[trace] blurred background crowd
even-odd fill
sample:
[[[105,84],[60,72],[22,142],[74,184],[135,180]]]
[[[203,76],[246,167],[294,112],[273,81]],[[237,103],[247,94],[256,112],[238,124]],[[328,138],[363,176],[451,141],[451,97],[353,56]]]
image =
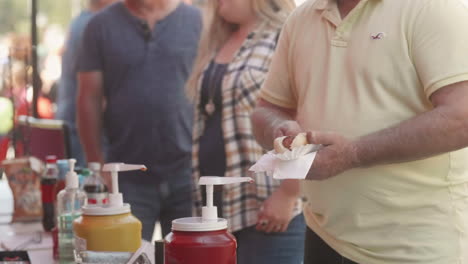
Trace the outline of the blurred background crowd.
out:
[[[13,124],[12,117],[14,112],[16,116],[25,115],[31,115],[32,109],[31,101],[33,96],[32,85],[31,48],[31,0],[1,0],[0,5],[0,139],[5,137],[12,128]],[[53,119],[57,111],[57,92],[62,72],[62,57],[64,53],[64,47],[69,36],[70,26],[71,21],[87,8],[88,0],[66,0],[62,1],[50,0],[40,0],[37,16],[38,44],[37,48],[38,60],[38,69],[41,82],[37,108],[39,117]],[[203,5],[205,0],[186,0],[186,2],[196,5]],[[295,0],[298,6],[306,0]],[[14,105],[15,112],[12,111]]]

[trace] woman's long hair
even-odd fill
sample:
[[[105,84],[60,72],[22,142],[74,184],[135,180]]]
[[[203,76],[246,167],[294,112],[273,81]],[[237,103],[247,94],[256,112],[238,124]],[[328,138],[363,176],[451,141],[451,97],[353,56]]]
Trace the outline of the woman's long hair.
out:
[[[208,1],[203,8],[204,12],[203,30],[200,41],[197,55],[191,75],[188,80],[186,87],[188,97],[193,100],[196,97],[198,82],[206,66],[212,57],[213,53],[219,51],[222,46],[226,42],[230,35],[237,27],[233,24],[227,22],[217,13],[218,7],[218,0],[206,0]],[[281,28],[291,11],[295,8],[295,4],[293,0],[251,0],[252,7],[262,26],[269,25],[275,27]]]

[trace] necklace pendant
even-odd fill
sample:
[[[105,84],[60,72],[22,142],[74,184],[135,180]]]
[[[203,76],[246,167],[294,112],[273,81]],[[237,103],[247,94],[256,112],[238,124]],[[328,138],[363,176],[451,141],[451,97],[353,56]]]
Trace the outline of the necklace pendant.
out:
[[[210,116],[214,113],[216,109],[214,103],[212,101],[208,102],[205,106],[205,109],[206,113]]]

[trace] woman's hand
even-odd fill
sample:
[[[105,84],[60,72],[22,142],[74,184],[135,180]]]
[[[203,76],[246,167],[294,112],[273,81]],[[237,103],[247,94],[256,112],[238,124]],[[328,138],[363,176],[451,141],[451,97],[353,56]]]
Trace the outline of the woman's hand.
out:
[[[293,217],[293,212],[298,198],[297,195],[292,195],[285,192],[282,188],[278,188],[264,203],[260,210],[257,224],[256,229],[267,233],[276,232],[285,232],[287,229],[289,224]]]

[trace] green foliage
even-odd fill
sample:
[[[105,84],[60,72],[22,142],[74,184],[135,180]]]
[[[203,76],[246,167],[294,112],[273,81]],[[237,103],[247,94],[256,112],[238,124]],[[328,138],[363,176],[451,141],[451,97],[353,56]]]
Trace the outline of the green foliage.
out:
[[[0,0],[0,35],[10,32],[18,32],[19,30],[18,26],[26,20],[28,20],[28,6],[27,0]]]
[[[31,0],[0,0],[0,36],[10,32],[25,33],[30,33],[30,18]],[[36,0],[38,5],[38,22],[40,22],[41,18],[45,18],[46,24],[58,24],[66,29],[71,19],[72,13],[72,3],[76,2],[80,2],[80,0]]]

